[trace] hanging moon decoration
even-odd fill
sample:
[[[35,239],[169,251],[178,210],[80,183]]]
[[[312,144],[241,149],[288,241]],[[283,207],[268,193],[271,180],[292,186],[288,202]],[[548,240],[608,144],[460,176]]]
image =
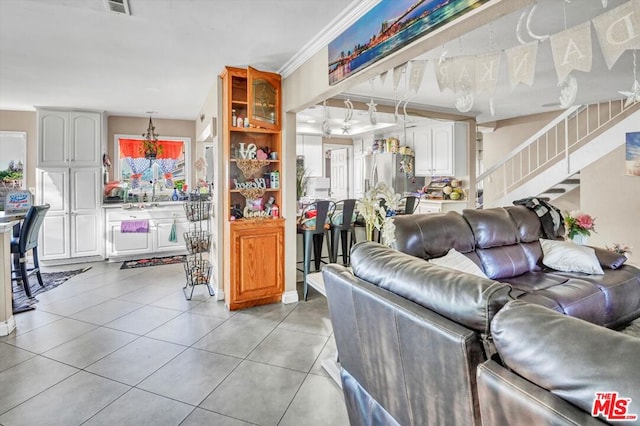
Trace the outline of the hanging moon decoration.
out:
[[[576,98],[578,90],[578,84],[576,78],[570,74],[569,74],[563,82],[559,84],[560,92],[559,100],[561,108],[567,108],[573,104]]]
[[[537,3],[528,11],[524,11],[520,16],[516,29],[516,35],[519,43],[523,45],[528,43],[522,38],[522,29],[523,23],[525,23],[525,27],[529,36],[534,39],[539,41],[543,41],[547,40],[551,36],[547,35],[541,36],[534,34],[530,27],[533,16],[537,8]],[[526,23],[524,22],[526,17]]]

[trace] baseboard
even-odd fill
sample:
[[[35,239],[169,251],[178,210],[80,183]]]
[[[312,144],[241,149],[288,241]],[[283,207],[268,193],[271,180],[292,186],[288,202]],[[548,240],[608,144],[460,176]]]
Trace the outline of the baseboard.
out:
[[[289,291],[284,293],[282,299],[282,303],[287,304],[295,303],[299,301],[298,291]]]
[[[0,322],[0,336],[6,336],[10,334],[16,327],[16,323],[14,318],[12,314],[6,321],[4,321]]]
[[[217,289],[216,293],[215,291],[215,296],[217,301],[221,301],[225,300],[225,295],[223,290],[221,289]]]

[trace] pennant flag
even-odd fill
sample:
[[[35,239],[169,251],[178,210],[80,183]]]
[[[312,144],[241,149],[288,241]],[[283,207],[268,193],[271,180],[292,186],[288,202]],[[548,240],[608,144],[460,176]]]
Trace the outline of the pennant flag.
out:
[[[409,78],[409,89],[413,90],[417,93],[421,85],[425,70],[427,62],[426,60],[415,60],[410,62],[411,64],[411,70]]]
[[[480,55],[475,58],[475,85],[477,93],[493,93],[497,87],[498,79],[498,73],[501,59],[501,55],[499,52],[490,54]]]
[[[475,62],[474,57],[466,56],[453,58],[451,67],[454,89],[455,92],[466,92],[470,90],[475,90]]]
[[[640,0],[635,0],[632,2],[627,2],[597,17],[592,20],[608,68],[611,69],[616,62],[625,50],[630,49],[640,49],[640,12]]]
[[[575,70],[587,72],[591,71],[592,62],[591,26],[589,22],[586,22],[556,34],[550,36],[550,40],[554,62],[559,84],[564,81],[571,71]]]
[[[453,90],[453,82],[450,74],[450,70],[453,62],[449,60],[434,62],[436,78],[441,93],[447,88]]]
[[[537,56],[538,42],[534,41],[527,44],[521,45],[505,50],[506,58],[507,56],[509,77],[512,90],[517,84],[522,83],[531,86],[534,81]]]
[[[393,71],[393,87],[394,91],[397,91],[400,79],[406,66],[406,63],[401,65],[394,68]]]

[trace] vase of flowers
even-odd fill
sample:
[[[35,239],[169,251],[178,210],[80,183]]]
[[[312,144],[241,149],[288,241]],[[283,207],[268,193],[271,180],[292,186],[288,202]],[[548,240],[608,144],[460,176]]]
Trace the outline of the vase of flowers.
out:
[[[595,218],[588,214],[578,211],[573,211],[565,215],[564,221],[567,234],[567,238],[578,244],[586,244],[592,231],[595,232]]]
[[[606,249],[612,252],[626,256],[628,259],[632,252],[632,247],[626,245],[621,243],[613,243],[612,246],[606,246]]]
[[[362,199],[358,201],[357,207],[358,211],[363,217],[365,221],[366,231],[366,236],[368,241],[373,241],[373,230],[378,229],[381,233],[384,244],[390,246],[395,240],[395,226],[393,222],[393,217],[398,208],[401,197],[383,183],[379,183],[367,191]]]

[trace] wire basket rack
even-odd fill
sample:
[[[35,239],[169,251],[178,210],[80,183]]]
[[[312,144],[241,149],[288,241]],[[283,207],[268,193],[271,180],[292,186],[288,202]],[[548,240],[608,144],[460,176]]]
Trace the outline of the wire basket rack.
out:
[[[211,203],[204,201],[195,201],[191,202],[185,202],[184,207],[187,219],[192,222],[207,220],[210,216],[211,208]]]
[[[210,251],[211,245],[211,235],[209,232],[201,231],[190,231],[183,234],[187,250],[190,254],[194,254],[206,252]]]

